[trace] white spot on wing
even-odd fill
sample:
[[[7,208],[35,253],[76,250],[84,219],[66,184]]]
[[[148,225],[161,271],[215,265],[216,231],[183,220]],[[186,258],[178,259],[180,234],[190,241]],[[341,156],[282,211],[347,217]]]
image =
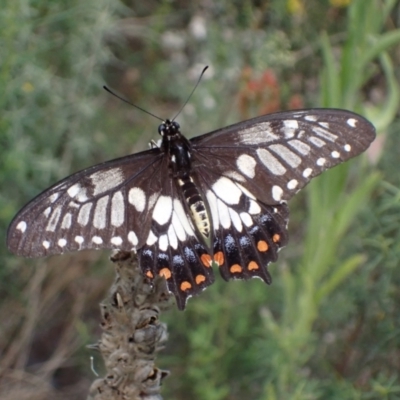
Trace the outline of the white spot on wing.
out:
[[[130,189],[129,193],[128,198],[129,203],[133,205],[136,209],[136,210],[140,212],[144,211],[146,204],[146,198],[145,194],[143,190],[137,187],[135,187]]]
[[[46,231],[52,231],[54,232],[58,223],[59,219],[61,215],[61,206],[59,206],[55,208],[50,218],[47,226],[46,227]]]
[[[336,151],[332,151],[331,156],[334,158],[338,158],[340,157],[340,153]]]
[[[276,145],[271,145],[269,148],[275,152],[277,154],[288,164],[293,168],[295,168],[299,166],[301,162],[301,158],[291,151],[285,146],[281,144],[274,144]]]
[[[248,145],[256,145],[265,143],[279,139],[279,136],[275,134],[273,130],[270,126],[270,122],[263,122],[252,127],[244,129],[238,132],[239,133],[240,143]]]
[[[264,149],[257,149],[257,151],[256,152],[260,160],[263,164],[269,171],[275,175],[281,175],[285,174],[286,170],[286,169],[268,150]]]
[[[294,129],[284,128],[283,127],[283,132],[285,139],[289,139],[294,137],[295,135],[295,131]]]
[[[287,120],[283,121],[283,129],[282,127],[283,133],[286,139],[290,139],[290,138],[294,137],[296,129],[298,129],[298,122],[295,120]]]
[[[326,142],[316,137],[312,136],[310,136],[309,138],[308,136],[308,141],[309,141],[314,145],[320,148],[327,144],[326,143]]]
[[[243,228],[241,219],[240,218],[238,213],[230,208],[229,209],[229,214],[234,226],[238,232],[242,232]]]
[[[294,129],[298,129],[298,121],[296,120],[284,120],[283,123],[286,128]]]
[[[49,198],[49,199],[51,203],[55,202],[58,198],[59,197],[59,193],[53,193]]]
[[[231,205],[238,204],[240,200],[242,193],[235,183],[230,180],[230,179],[225,177],[221,177],[220,179],[213,184],[212,188],[216,195],[221,199],[227,204]]]
[[[61,226],[61,229],[69,229],[71,226],[72,222],[72,218],[71,213],[66,213],[63,218]]]
[[[174,203],[174,213],[187,234],[190,236],[194,236],[195,235],[193,230],[190,224],[187,216],[180,201],[176,199],[175,199],[173,205]],[[178,231],[175,228],[176,232]]]
[[[349,118],[347,121],[347,124],[352,127],[355,128],[357,123],[357,120],[353,118]]]
[[[329,123],[327,122],[318,122],[319,125],[327,129],[329,129]]]
[[[77,201],[83,202],[87,200],[88,200],[88,198],[86,192],[86,188],[82,187],[79,183],[77,183],[68,188],[67,192],[70,197],[72,198],[76,198]]]
[[[134,233],[136,232],[130,231],[128,235],[128,241],[131,242],[135,247],[138,243],[138,239],[136,234]]]
[[[49,249],[50,245],[50,242],[46,240],[42,242],[42,244],[45,249]]]
[[[101,198],[97,201],[93,219],[93,226],[98,229],[103,229],[106,227],[107,219],[107,207],[109,199],[108,195]]]
[[[305,120],[313,122],[317,121],[317,117],[313,115],[306,115],[304,118]]]
[[[347,143],[344,147],[344,149],[346,152],[350,152],[351,150],[351,146],[348,144]]]
[[[168,246],[168,238],[166,234],[160,236],[159,241],[159,246],[160,250],[165,252],[167,250]]]
[[[219,219],[218,214],[217,201],[216,197],[212,191],[208,191],[206,195],[210,209],[213,222],[213,226],[216,230],[219,225]]]
[[[248,213],[244,212],[242,212],[241,214],[240,212],[240,217],[244,224],[248,227],[249,227],[253,225],[253,222],[251,217]]]
[[[176,234],[180,241],[184,241],[186,237],[185,229],[183,227],[175,211],[176,210],[174,210],[171,223],[173,227]]]
[[[336,141],[337,137],[338,136],[331,133],[331,132],[321,127],[317,126],[316,126],[312,128],[313,132],[317,134],[319,136],[323,138],[332,142]]]
[[[98,245],[102,244],[103,242],[102,238],[99,236],[93,236],[92,238],[92,242]]]
[[[305,132],[306,131],[302,130],[297,134],[297,138],[300,139],[302,139],[305,134]]]
[[[78,194],[81,189],[81,185],[78,183],[77,183],[73,185],[67,190],[68,195],[72,198],[73,198]]]
[[[253,215],[259,214],[261,211],[261,209],[259,205],[256,201],[252,200],[250,200],[250,204],[248,212]]]
[[[308,155],[310,151],[310,146],[300,140],[295,139],[293,140],[288,141],[288,142],[289,145],[303,155]]]
[[[272,188],[272,196],[274,200],[279,201],[282,199],[283,192],[282,188],[276,185],[275,184]]]
[[[168,233],[168,240],[171,247],[176,250],[178,247],[178,241],[177,236],[174,229],[174,227],[172,224],[169,226]]]
[[[86,226],[89,220],[91,208],[92,208],[93,203],[85,203],[81,208],[78,215],[77,222],[82,226]]]
[[[153,211],[153,215],[152,217],[159,225],[163,225],[165,224],[170,220],[172,212],[172,198],[169,196],[160,196],[158,199]]]
[[[25,221],[21,221],[17,224],[16,229],[17,229],[21,231],[23,234],[26,231],[27,225]]]
[[[306,168],[303,172],[303,177],[308,178],[312,173],[312,169],[310,168]]]
[[[93,195],[95,196],[101,193],[105,192],[114,188],[121,184],[124,180],[124,176],[120,168],[113,168],[109,170],[96,172],[90,176],[90,178],[94,187],[93,191]]]
[[[124,221],[125,215],[125,209],[123,196],[121,192],[122,191],[118,191],[113,195],[111,203],[111,224],[116,227],[118,227],[122,225]]]
[[[87,194],[86,193],[87,189],[86,188],[82,188],[79,192],[76,197],[76,201],[77,200],[80,202],[84,202],[88,200]]]
[[[245,175],[250,178],[254,178],[255,174],[255,170],[256,162],[254,158],[246,154],[243,154],[238,157],[236,163],[240,171]]]
[[[298,181],[295,179],[291,179],[293,180],[290,180],[287,184],[288,189],[292,190],[296,188],[298,185]]]
[[[58,246],[63,247],[65,247],[67,243],[67,240],[63,238],[62,238],[58,240]]]
[[[78,235],[77,237],[76,235],[74,239],[76,243],[81,244],[84,242],[84,238],[83,237]]]
[[[322,166],[326,163],[326,159],[322,157],[318,159],[316,163],[317,165]]]
[[[121,245],[123,241],[121,237],[117,236],[116,237],[112,237],[110,241],[113,245],[119,246]]]
[[[222,201],[218,199],[217,202],[217,206],[219,219],[222,227],[226,229],[228,229],[231,225],[231,221],[228,208]]]
[[[47,207],[43,213],[44,214],[46,218],[48,218],[52,210],[52,209],[51,207]]]
[[[157,242],[157,238],[151,230],[150,229],[149,235],[146,242],[147,245],[151,246],[155,243]]]

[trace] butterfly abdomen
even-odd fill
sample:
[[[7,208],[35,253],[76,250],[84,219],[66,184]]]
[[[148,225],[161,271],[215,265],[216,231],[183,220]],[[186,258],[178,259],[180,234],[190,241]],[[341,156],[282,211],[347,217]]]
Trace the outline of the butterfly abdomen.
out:
[[[197,229],[207,242],[209,238],[211,229],[210,220],[206,206],[192,178],[190,176],[178,179],[178,183],[182,190],[182,192],[190,211],[192,219]]]

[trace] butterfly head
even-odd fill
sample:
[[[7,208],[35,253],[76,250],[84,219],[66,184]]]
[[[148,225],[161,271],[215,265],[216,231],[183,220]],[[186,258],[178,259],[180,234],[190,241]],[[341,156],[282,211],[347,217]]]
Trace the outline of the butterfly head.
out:
[[[166,121],[159,125],[158,131],[159,133],[162,137],[172,137],[176,135],[176,134],[180,134],[180,126],[176,121],[172,121],[168,119]]]

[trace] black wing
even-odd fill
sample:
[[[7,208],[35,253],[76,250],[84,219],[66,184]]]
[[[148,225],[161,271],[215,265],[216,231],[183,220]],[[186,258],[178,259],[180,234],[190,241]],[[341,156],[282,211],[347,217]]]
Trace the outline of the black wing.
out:
[[[146,241],[138,251],[139,264],[144,274],[151,279],[158,275],[165,276],[168,288],[175,295],[178,307],[182,310],[186,304],[187,298],[201,291],[214,282],[214,278],[209,250],[198,238],[187,208],[186,201],[174,180],[168,179],[163,182],[161,194],[158,198],[152,213],[151,221]]]
[[[16,254],[28,257],[39,257],[86,249],[103,249],[137,250],[140,265],[144,274],[151,280],[159,274],[166,278],[169,290],[175,294],[179,308],[183,309],[188,297],[204,289],[214,281],[208,250],[198,239],[183,198],[170,172],[168,157],[159,147],[151,150],[100,164],[73,174],[42,193],[25,206],[16,216],[9,227],[7,244],[9,249]]]
[[[15,254],[30,257],[38,257],[85,249],[114,248],[128,251],[142,247],[146,240],[154,206],[161,193],[162,183],[169,178],[167,161],[160,149],[156,148],[151,150],[103,163],[73,174],[40,194],[23,208],[9,225],[7,242],[8,248]]]
[[[247,189],[260,201],[269,205],[279,204],[288,200],[314,177],[332,167],[360,154],[367,149],[375,137],[375,127],[362,116],[345,110],[329,109],[309,109],[271,114],[248,120],[192,139],[196,162],[193,167],[201,175],[204,168],[208,169],[210,174],[214,174],[214,180],[221,176],[225,176],[242,185]]]
[[[288,242],[287,227],[289,212],[286,202],[313,178],[325,170],[362,153],[375,138],[375,127],[361,116],[345,110],[312,109],[272,114],[252,119],[192,139],[193,152],[193,175],[208,202],[213,222],[214,240],[213,257],[215,263],[219,265],[221,274],[226,280],[234,278],[245,279],[258,276],[268,283],[271,281],[267,268],[267,264],[276,260],[279,249]]]

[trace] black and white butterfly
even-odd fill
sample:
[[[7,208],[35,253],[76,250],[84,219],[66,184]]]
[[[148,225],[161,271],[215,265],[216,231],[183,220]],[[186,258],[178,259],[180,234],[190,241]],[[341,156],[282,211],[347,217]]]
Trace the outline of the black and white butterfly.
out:
[[[167,120],[159,126],[162,144],[149,150],[103,163],[73,174],[42,193],[24,207],[13,220],[8,231],[8,248],[16,254],[28,257],[39,257],[86,249],[118,249],[137,252],[142,273],[151,280],[159,274],[165,277],[170,291],[174,293],[179,308],[183,310],[188,297],[201,291],[214,282],[212,265],[217,265],[224,279],[261,277],[266,283],[272,282],[266,266],[276,260],[279,249],[288,242],[287,226],[289,213],[286,202],[313,178],[322,172],[365,151],[376,136],[374,126],[361,116],[345,110],[329,109],[309,109],[271,114],[241,122],[189,140],[182,136],[178,122]]]

